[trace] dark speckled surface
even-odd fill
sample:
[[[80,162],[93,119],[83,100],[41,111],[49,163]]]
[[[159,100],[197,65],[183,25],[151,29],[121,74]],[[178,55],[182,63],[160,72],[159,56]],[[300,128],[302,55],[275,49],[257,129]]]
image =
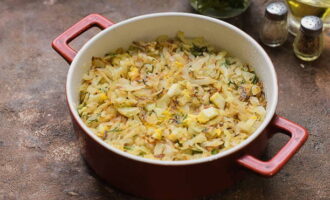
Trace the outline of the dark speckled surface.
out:
[[[80,156],[79,151],[66,106],[64,87],[68,64],[52,50],[50,44],[53,39],[81,18],[91,13],[100,13],[116,22],[138,15],[155,12],[174,11],[192,12],[187,0],[100,0],[96,1],[82,0],[1,0],[0,5],[0,199],[99,199],[138,199],[114,189],[98,180],[88,168]],[[278,113],[306,127],[310,132],[310,139],[279,174],[272,178],[265,178],[252,174],[229,190],[204,199],[285,200],[310,200],[314,199],[325,200],[330,198],[330,156],[329,152],[330,142],[329,114],[330,104],[330,31],[328,31],[325,41],[325,49],[322,56],[317,61],[310,63],[303,63],[294,57],[291,46],[292,36],[284,46],[276,49],[265,48],[275,65],[279,81],[279,103],[277,109]],[[248,11],[241,16],[229,21],[256,38],[266,0],[255,0]],[[265,157],[271,157],[285,141],[285,137],[277,136],[271,141]],[[93,29],[74,42],[74,47],[79,47],[98,31]]]

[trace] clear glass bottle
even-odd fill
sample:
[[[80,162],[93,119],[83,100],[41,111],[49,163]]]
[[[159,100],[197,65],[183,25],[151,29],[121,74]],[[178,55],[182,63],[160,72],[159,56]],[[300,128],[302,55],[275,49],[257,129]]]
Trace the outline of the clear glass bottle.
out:
[[[281,2],[275,2],[268,4],[265,11],[265,15],[260,31],[260,38],[263,43],[268,46],[272,47],[276,47],[282,45],[287,39],[288,34],[287,19],[288,9],[285,3]]]
[[[313,16],[306,16],[301,19],[300,28],[298,33],[294,41],[293,46],[295,55],[302,60],[307,61],[311,61],[315,60],[321,55],[323,48],[323,35],[322,33],[323,29],[323,25],[322,21],[319,17]]]
[[[320,17],[323,21],[323,25],[326,29],[326,27],[330,27],[330,0],[286,0],[287,4],[289,8],[288,22],[289,24],[289,32],[295,36],[299,32],[299,28],[301,19],[305,16],[315,16]]]

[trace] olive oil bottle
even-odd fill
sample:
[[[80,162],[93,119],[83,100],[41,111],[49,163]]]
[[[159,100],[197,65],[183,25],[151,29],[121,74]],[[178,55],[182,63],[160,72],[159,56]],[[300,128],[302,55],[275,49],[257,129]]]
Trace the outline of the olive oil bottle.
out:
[[[296,35],[298,31],[300,23],[301,18],[305,16],[312,15],[319,17],[323,20],[325,28],[326,27],[330,27],[330,0],[287,0],[287,4],[288,4],[290,10],[289,23],[289,30],[292,34]]]

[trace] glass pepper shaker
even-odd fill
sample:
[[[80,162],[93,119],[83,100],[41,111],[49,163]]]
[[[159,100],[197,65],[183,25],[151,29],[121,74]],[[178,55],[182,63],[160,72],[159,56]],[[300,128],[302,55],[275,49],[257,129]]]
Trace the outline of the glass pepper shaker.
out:
[[[274,2],[269,4],[268,4],[265,11],[265,15],[260,32],[260,38],[263,43],[268,46],[272,47],[276,47],[282,45],[287,39],[288,34],[287,19],[288,9],[285,3],[281,2]]]
[[[323,25],[322,21],[319,17],[313,16],[306,16],[301,19],[300,28],[298,33],[294,41],[293,46],[295,55],[302,60],[307,61],[311,61],[315,60],[321,55],[323,48],[323,35],[322,33],[323,29]]]

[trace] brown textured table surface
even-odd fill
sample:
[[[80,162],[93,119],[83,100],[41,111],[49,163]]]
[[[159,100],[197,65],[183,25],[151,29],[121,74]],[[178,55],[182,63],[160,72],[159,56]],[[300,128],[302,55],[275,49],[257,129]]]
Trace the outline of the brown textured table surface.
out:
[[[0,199],[130,199],[138,199],[116,190],[98,180],[80,157],[76,139],[71,124],[66,104],[64,87],[68,65],[50,46],[51,41],[70,26],[90,13],[99,13],[116,22],[135,16],[154,12],[175,11],[192,12],[187,0],[99,0],[95,1],[85,0],[0,0]],[[272,178],[264,178],[251,173],[245,180],[237,184],[232,189],[204,199],[287,200],[295,200],[330,199],[330,164],[329,160],[330,134],[329,124],[330,94],[330,33],[325,39],[326,47],[322,55],[316,62],[304,63],[295,58],[291,49],[292,36],[283,47],[275,49],[265,48],[275,65],[279,81],[279,103],[277,109],[278,113],[306,127],[310,132],[310,139],[279,174]],[[229,21],[256,38],[263,10],[267,1],[263,0],[255,0],[247,12]],[[272,156],[288,138],[276,136],[271,140],[265,157]],[[81,36],[78,41],[74,41],[74,46],[78,48],[98,31],[94,29]]]

